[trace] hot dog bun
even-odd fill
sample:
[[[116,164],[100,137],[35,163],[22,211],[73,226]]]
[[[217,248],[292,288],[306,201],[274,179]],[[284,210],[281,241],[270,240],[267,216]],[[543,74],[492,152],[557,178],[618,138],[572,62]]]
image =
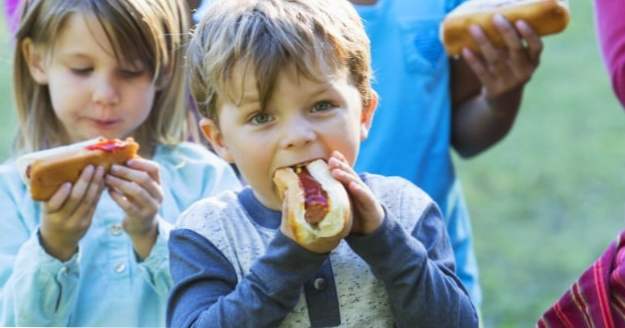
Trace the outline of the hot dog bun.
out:
[[[306,219],[306,195],[298,174],[291,168],[283,168],[276,171],[273,179],[283,200],[287,202],[286,215],[287,225],[293,233],[295,239],[300,245],[307,246],[322,245],[327,242],[335,242],[338,235],[346,235],[351,228],[351,212],[349,198],[343,185],[332,177],[326,163],[322,160],[316,160],[305,165],[310,174],[320,185],[327,195],[327,203],[328,207],[327,214],[315,225],[309,223]]]
[[[136,156],[139,146],[131,137],[123,141],[116,139],[97,138],[88,141],[50,149],[25,155],[17,160],[17,165],[23,180],[29,187],[33,199],[39,201],[48,201],[63,183],[69,182],[73,183],[77,181],[82,171],[87,165],[102,166],[108,171],[113,164],[123,164]]]
[[[481,26],[493,44],[498,47],[504,47],[505,43],[493,21],[493,16],[498,13],[504,15],[511,23],[521,19],[528,23],[537,34],[542,36],[561,32],[568,24],[570,17],[568,3],[563,0],[468,0],[449,13],[444,20],[440,29],[440,37],[449,55],[454,56],[459,55],[465,46],[474,51],[480,51],[468,30],[472,24]]]

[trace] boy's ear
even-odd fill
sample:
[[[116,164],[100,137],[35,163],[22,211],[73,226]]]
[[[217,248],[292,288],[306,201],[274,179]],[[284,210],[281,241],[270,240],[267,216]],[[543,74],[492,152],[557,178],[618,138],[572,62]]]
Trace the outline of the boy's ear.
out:
[[[368,103],[364,106],[361,114],[360,129],[360,135],[361,141],[366,139],[368,135],[378,103],[378,96],[376,92],[372,89],[370,99]]]
[[[199,123],[200,130],[204,136],[209,142],[221,158],[230,163],[234,162],[233,158],[223,140],[223,135],[219,128],[213,120],[205,118],[202,118]]]
[[[45,65],[44,60],[44,55],[43,51],[40,47],[36,47],[31,38],[25,38],[21,44],[21,48],[22,54],[28,66],[29,71],[33,79],[39,84],[48,84],[48,76]]]

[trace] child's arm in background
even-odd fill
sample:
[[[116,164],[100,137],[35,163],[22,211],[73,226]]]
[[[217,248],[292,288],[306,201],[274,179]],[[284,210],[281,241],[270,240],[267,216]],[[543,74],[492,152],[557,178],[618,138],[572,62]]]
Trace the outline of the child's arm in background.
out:
[[[39,214],[32,201],[23,201],[30,198],[21,181],[15,167],[5,165],[0,168],[0,202],[2,208],[0,223],[0,269],[0,326],[66,326],[76,301],[79,281],[79,272],[77,243],[89,226],[95,205],[99,196],[96,189],[101,193],[102,171],[95,173],[86,169],[74,188],[69,189],[73,195],[67,194],[67,186],[61,188],[52,198],[58,200],[63,194],[67,197],[77,199],[64,201],[62,207],[55,206],[53,200],[43,205],[42,225],[40,229],[38,218]],[[45,241],[41,230],[45,224],[47,234],[53,237]],[[66,258],[61,260],[51,254],[53,253]],[[92,184],[89,172],[95,176]],[[78,193],[87,198],[82,199]],[[75,192],[82,188],[81,192]]]
[[[476,312],[467,293],[454,273],[454,256],[446,233],[445,226],[438,209],[433,202],[420,219],[411,235],[393,218],[387,215],[381,227],[370,235],[362,236],[353,235],[346,238],[351,248],[369,264],[375,276],[384,282],[386,288],[397,327],[413,327],[415,322],[419,322],[419,327],[478,327],[478,320]],[[408,196],[404,196],[401,204],[408,204],[412,201]]]
[[[268,246],[267,253],[255,262],[243,280],[238,281],[234,267],[214,245],[202,236],[188,229],[180,229],[172,231],[169,242],[171,271],[175,284],[168,303],[167,318],[167,325],[173,327],[273,327],[278,325],[294,307],[299,299],[304,282],[312,278],[319,270],[328,255],[318,254],[306,250],[278,231],[276,236]]]
[[[596,23],[603,56],[610,75],[614,91],[623,106],[625,107],[625,18],[625,5],[622,1],[604,0],[595,0],[596,14]]]

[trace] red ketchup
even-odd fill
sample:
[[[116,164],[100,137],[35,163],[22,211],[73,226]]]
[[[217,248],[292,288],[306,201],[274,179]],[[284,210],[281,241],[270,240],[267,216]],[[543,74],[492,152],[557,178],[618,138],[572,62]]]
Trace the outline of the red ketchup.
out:
[[[124,147],[123,142],[119,140],[115,139],[103,139],[103,140],[98,142],[98,143],[84,147],[88,150],[99,150],[107,152],[113,152]]]
[[[308,170],[304,167],[297,170],[296,171],[299,177],[305,196],[305,218],[308,223],[312,225],[316,225],[321,222],[328,212],[329,208],[327,197],[327,193],[322,189],[320,184],[309,174]]]

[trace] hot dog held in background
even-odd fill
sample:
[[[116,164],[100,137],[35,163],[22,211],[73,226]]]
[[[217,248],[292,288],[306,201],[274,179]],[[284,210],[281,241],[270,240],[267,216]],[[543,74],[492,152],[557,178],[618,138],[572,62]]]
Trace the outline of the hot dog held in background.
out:
[[[17,165],[22,179],[30,189],[32,200],[43,201],[49,200],[64,183],[69,182],[74,183],[78,180],[83,169],[88,165],[101,166],[108,172],[113,164],[124,165],[128,160],[136,158],[139,146],[132,137],[125,140],[100,138],[96,138],[87,141],[49,149],[24,155],[17,160]]]
[[[327,243],[335,243],[338,238],[345,237],[351,230],[352,217],[349,198],[343,185],[332,176],[325,161],[319,159],[306,164],[294,167],[282,168],[276,171],[273,179],[279,194],[286,206],[283,210],[285,223],[295,239],[299,244],[311,250],[322,248],[327,248]]]
[[[538,35],[542,36],[559,33],[565,29],[570,19],[568,0],[468,0],[449,13],[445,18],[440,28],[440,37],[449,56],[458,56],[465,47],[473,51],[480,52],[468,29],[472,25],[479,25],[484,31],[494,45],[498,47],[505,47],[504,41],[493,21],[494,14],[500,14],[513,23],[518,20],[526,21]]]

